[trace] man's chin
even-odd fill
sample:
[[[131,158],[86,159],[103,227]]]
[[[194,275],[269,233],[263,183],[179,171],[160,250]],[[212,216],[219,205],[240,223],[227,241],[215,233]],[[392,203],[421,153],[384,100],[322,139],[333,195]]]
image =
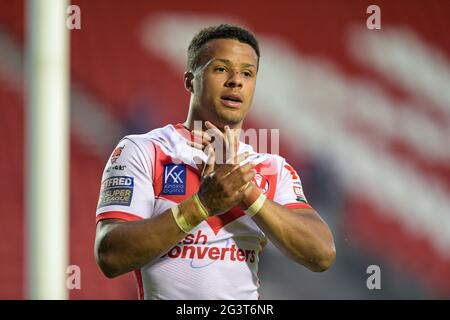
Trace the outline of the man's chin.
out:
[[[243,116],[239,111],[238,115],[237,112],[231,111],[219,110],[221,111],[217,112],[217,117],[219,121],[220,122],[224,125],[228,124],[229,125],[235,125],[240,123],[244,120],[245,116]]]

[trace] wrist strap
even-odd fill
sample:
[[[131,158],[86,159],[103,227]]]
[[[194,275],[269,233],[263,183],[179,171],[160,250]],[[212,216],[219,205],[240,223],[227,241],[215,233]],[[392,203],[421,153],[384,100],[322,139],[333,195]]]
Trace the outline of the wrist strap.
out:
[[[177,225],[183,232],[187,234],[194,228],[185,218],[182,214],[178,205],[171,208],[173,216]]]
[[[260,210],[264,204],[264,203],[266,199],[266,195],[265,195],[262,193],[261,193],[254,203],[246,210],[244,211],[247,216],[252,217],[256,215]]]
[[[200,213],[202,217],[202,218],[206,220],[209,216],[209,212],[208,211],[201,202],[199,198],[197,193],[195,194],[194,194],[192,198],[193,198],[194,202]]]

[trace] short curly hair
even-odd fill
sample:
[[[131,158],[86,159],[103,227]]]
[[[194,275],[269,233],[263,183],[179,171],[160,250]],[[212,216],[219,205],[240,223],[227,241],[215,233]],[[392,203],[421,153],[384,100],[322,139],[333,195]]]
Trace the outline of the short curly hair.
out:
[[[258,59],[258,66],[259,68],[260,51],[258,42],[253,34],[249,31],[239,26],[227,24],[221,24],[214,26],[210,26],[200,30],[193,38],[190,43],[188,49],[187,67],[189,71],[194,71],[198,66],[203,47],[208,42],[215,39],[234,39],[251,46],[257,55]]]

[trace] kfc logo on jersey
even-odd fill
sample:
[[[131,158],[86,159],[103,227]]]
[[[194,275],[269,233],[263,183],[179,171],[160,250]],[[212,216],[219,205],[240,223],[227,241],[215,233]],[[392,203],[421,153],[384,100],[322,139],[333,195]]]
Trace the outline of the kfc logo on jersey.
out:
[[[257,173],[254,178],[254,181],[255,183],[262,192],[264,194],[266,194],[268,192],[269,188],[269,180],[264,176],[258,173]]]
[[[184,195],[186,192],[186,164],[175,164],[171,163],[173,164],[168,164],[164,165],[163,183],[163,187],[162,194],[169,195]]]
[[[123,145],[122,147],[118,147],[114,150],[112,155],[111,156],[111,164],[114,164],[120,156],[124,147]]]

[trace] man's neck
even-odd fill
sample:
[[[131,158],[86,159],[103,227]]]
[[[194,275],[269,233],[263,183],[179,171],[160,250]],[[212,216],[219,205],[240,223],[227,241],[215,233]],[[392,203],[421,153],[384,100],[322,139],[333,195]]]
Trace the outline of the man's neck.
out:
[[[203,131],[205,131],[209,129],[205,127],[205,122],[208,121],[215,125],[219,130],[223,132],[224,130],[223,125],[227,125],[232,129],[241,129],[242,127],[242,120],[241,122],[237,124],[233,123],[229,123],[221,125],[210,119],[203,119],[206,118],[196,114],[190,110],[190,111],[186,120],[183,124],[184,126],[190,130],[198,129],[200,127],[199,123],[201,123],[201,127]]]

